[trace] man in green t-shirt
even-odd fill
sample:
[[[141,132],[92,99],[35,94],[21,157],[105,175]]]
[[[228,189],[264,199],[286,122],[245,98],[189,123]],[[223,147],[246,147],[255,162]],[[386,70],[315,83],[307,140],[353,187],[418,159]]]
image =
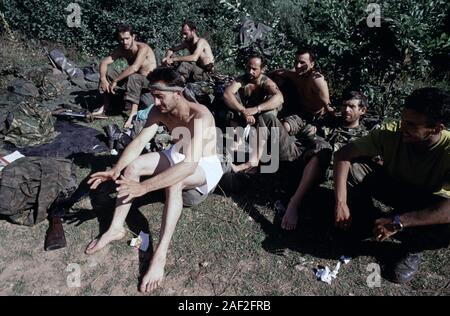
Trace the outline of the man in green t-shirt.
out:
[[[415,91],[406,99],[400,123],[388,124],[383,129],[373,131],[367,136],[360,138],[339,150],[334,157],[335,195],[336,199],[335,212],[335,222],[338,227],[348,229],[352,223],[353,213],[357,213],[355,209],[351,211],[347,203],[347,182],[351,161],[361,157],[371,157],[380,155],[383,161],[383,167],[365,178],[360,186],[367,186],[371,195],[382,202],[394,207],[394,215],[376,219],[373,226],[373,234],[378,241],[382,241],[394,235],[402,241],[401,252],[394,265],[386,271],[386,276],[396,283],[405,283],[411,280],[418,271],[422,250],[449,246],[450,240],[450,133],[446,128],[450,120],[450,93],[436,88],[423,88]]]

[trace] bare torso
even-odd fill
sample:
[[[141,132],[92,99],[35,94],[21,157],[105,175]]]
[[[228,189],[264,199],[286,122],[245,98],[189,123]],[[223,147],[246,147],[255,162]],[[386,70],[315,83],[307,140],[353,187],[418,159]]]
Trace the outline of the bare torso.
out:
[[[239,89],[239,93],[244,106],[249,107],[256,106],[264,102],[268,95],[268,94],[265,88],[265,81],[270,79],[261,77],[257,83],[251,82],[243,83],[241,89]]]
[[[213,116],[209,110],[203,105],[189,102],[188,104],[190,108],[190,116],[187,122],[180,119],[170,114],[166,114],[158,113],[158,120],[168,128],[170,132],[173,132],[175,128],[186,127],[190,132],[193,139],[194,136],[194,126],[198,131],[200,130],[196,124],[202,124],[203,128],[201,129],[202,135],[202,157],[217,155],[216,143],[217,139],[215,121]],[[182,154],[182,139],[175,139],[174,141],[176,146],[181,149]]]
[[[302,107],[302,111],[312,114],[318,114],[324,112],[325,110],[323,103],[316,89],[315,80],[324,80],[324,77],[318,72],[314,71],[308,75],[303,77],[299,77],[295,71],[287,71],[286,74],[292,81],[296,87],[296,91],[301,99],[303,108]]]
[[[136,42],[138,48],[135,52],[131,51],[127,51],[121,50],[121,57],[125,58],[130,66],[131,65],[135,62],[138,53],[141,48],[142,50],[145,46],[149,49],[147,54],[142,65],[138,71],[138,73],[147,76],[156,68],[156,60],[155,55],[153,51],[147,44],[139,42]]]
[[[194,53],[197,47],[199,41],[202,40],[204,44],[204,49],[203,49],[199,58],[197,62],[197,65],[202,68],[210,64],[214,64],[214,56],[212,52],[212,50],[208,42],[204,39],[199,38],[197,42],[193,43],[189,43],[187,42],[185,43],[188,50],[189,50],[190,54]]]

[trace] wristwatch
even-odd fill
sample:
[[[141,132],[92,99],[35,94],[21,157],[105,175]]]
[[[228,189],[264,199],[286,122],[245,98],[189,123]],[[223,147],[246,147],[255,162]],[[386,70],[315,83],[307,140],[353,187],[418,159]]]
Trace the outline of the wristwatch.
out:
[[[396,231],[399,232],[403,230],[404,228],[404,226],[402,222],[401,223],[400,215],[395,215],[393,220],[392,223],[393,226]]]

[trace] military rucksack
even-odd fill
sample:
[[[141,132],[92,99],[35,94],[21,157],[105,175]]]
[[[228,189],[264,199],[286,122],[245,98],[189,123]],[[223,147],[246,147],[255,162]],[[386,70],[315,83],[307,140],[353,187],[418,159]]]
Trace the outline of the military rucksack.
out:
[[[34,103],[25,101],[21,103],[7,115],[3,130],[4,140],[13,144],[18,147],[23,147],[34,146],[46,143],[54,139],[58,134],[54,129],[55,118],[54,118],[49,110]]]

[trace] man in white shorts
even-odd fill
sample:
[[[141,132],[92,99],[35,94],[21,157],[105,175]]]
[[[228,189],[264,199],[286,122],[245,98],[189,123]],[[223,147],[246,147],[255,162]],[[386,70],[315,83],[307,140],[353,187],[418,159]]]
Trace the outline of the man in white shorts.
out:
[[[223,174],[221,163],[217,154],[216,143],[216,130],[214,118],[209,110],[201,104],[190,102],[183,96],[184,83],[180,75],[175,71],[169,68],[158,68],[149,76],[150,88],[155,99],[155,105],[152,109],[144,128],[138,136],[127,147],[118,162],[111,170],[93,174],[88,182],[94,190],[103,182],[113,180],[119,185],[117,189],[118,194],[114,216],[108,231],[90,243],[86,250],[86,254],[92,254],[100,250],[112,241],[122,239],[126,233],[124,226],[126,217],[130,209],[133,199],[160,189],[165,189],[166,199],[162,219],[159,245],[156,248],[149,268],[140,285],[140,292],[150,292],[157,288],[163,280],[168,248],[183,207],[195,205],[206,199],[207,195],[212,192],[220,180]],[[175,144],[168,150],[158,153],[141,154],[145,146],[155,135],[160,124],[164,124],[171,132]],[[140,181],[141,176],[152,176],[144,181]]]

